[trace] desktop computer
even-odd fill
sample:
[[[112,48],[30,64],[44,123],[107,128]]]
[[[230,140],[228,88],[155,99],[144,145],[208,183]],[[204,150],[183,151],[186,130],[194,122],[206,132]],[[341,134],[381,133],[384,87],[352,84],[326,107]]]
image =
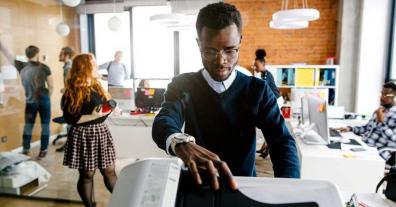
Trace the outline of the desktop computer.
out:
[[[303,125],[305,125],[304,130],[303,137],[303,141],[308,144],[321,144],[326,145],[330,143],[330,141],[327,112],[327,101],[317,96],[310,95],[306,95],[301,98],[302,120]]]
[[[142,108],[145,112],[153,112],[157,110],[161,107],[162,102],[164,101],[164,97],[165,89],[161,88],[138,88],[136,93],[136,97],[135,101],[136,107]]]
[[[135,109],[135,101],[134,90],[132,89],[134,88],[109,86],[108,91],[113,99],[117,102],[117,106],[124,111],[129,111],[133,109]]]

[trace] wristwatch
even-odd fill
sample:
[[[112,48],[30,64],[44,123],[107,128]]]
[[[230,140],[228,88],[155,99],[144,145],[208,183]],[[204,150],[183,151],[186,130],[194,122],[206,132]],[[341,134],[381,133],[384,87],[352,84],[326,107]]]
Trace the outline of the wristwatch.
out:
[[[191,142],[195,143],[195,138],[192,136],[184,133],[180,133],[182,134],[179,134],[173,137],[170,144],[171,148],[174,154],[175,152],[175,146],[178,144],[183,143],[187,143]]]

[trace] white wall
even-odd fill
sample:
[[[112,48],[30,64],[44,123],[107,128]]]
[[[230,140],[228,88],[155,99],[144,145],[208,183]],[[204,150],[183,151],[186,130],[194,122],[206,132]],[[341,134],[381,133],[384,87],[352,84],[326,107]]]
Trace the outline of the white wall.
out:
[[[357,73],[356,95],[355,104],[355,109],[357,113],[371,114],[379,105],[379,95],[384,81],[385,71],[389,37],[390,26],[391,0],[363,0],[361,21],[360,42],[358,50],[358,60],[357,64],[358,68]]]
[[[360,25],[362,6],[362,1],[340,0],[339,17],[337,40],[337,57],[338,63],[340,67],[338,79],[339,85],[337,96],[337,105],[344,106],[346,111],[355,111],[356,83],[357,79],[356,75],[357,69],[357,64],[358,50],[360,42]]]

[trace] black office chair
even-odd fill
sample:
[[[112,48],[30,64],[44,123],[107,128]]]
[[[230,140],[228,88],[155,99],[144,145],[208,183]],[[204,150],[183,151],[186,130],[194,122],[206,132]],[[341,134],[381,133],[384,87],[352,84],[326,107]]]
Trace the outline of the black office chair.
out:
[[[62,115],[61,117],[57,117],[52,119],[53,122],[57,123],[62,125],[62,130],[56,137],[53,141],[52,144],[55,145],[57,141],[58,141],[62,138],[66,138],[67,136],[67,125],[65,120]],[[55,150],[59,152],[64,150],[65,144]]]

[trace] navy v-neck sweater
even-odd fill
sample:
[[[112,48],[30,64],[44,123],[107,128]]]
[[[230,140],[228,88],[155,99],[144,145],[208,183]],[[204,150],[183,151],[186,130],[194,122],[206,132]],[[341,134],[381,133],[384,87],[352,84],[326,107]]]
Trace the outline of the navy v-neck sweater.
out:
[[[237,72],[236,78],[229,88],[224,92],[219,94],[212,89],[200,72],[182,74],[174,78],[168,86],[165,96],[165,100],[159,113],[155,118],[152,130],[153,138],[160,148],[166,149],[166,140],[171,134],[180,132],[185,121],[185,132],[195,137],[197,144],[215,153],[228,164],[233,174],[239,176],[255,176],[255,161],[256,139],[255,127],[261,128],[269,146],[275,177],[283,177],[298,178],[300,174],[300,167],[294,138],[290,134],[281,115],[274,95],[266,82],[257,78]]]

